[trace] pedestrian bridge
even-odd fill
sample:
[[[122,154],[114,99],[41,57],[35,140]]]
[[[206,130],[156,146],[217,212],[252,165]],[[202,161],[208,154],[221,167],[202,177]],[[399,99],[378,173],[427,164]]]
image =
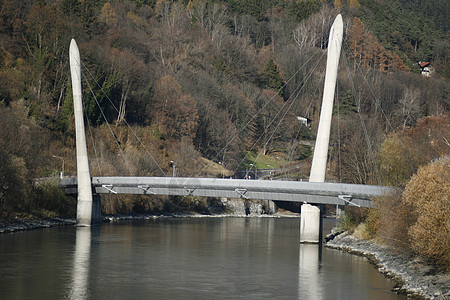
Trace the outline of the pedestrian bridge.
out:
[[[326,71],[322,104],[317,135],[311,167],[309,182],[303,182],[260,180],[246,180],[207,178],[186,178],[174,177],[91,177],[90,173],[83,117],[83,112],[81,82],[81,63],[79,50],[76,43],[73,39],[69,49],[75,122],[77,162],[77,179],[63,179],[60,186],[68,193],[77,193],[77,224],[90,226],[95,220],[99,220],[101,214],[99,197],[93,198],[93,193],[102,194],[145,194],[237,198],[300,202],[308,204],[302,206],[301,211],[300,242],[307,242],[318,243],[320,239],[320,208],[309,204],[353,205],[360,207],[371,207],[371,198],[385,194],[391,190],[387,187],[334,183],[325,183],[325,181],[334,95],[336,88],[337,71],[343,36],[343,25],[342,16],[338,15],[331,27],[328,43]],[[293,100],[287,109],[289,110],[294,102]],[[122,154],[122,148],[117,143]],[[158,166],[164,175],[163,170]],[[225,151],[225,147],[220,151]]]
[[[361,207],[372,207],[371,198],[383,195],[391,191],[392,187],[366,185],[335,183],[302,182],[294,181],[264,180],[254,180],[211,178],[156,177],[91,177],[93,193],[102,194],[129,194],[152,195],[167,195],[236,198],[299,202],[305,202],[315,204],[351,205]],[[77,194],[77,178],[63,178],[60,184],[61,188],[68,194]]]

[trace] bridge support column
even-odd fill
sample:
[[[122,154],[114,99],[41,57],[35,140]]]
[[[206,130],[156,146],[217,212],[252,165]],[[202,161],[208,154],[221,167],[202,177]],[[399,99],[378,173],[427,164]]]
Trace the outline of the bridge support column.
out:
[[[81,226],[90,226],[93,222],[93,206],[92,187],[89,167],[87,147],[85,133],[82,101],[81,80],[81,65],[79,49],[75,41],[72,38],[69,50],[69,57],[71,73],[75,121],[76,139],[77,167],[77,187],[78,191],[77,202],[77,224]]]
[[[300,237],[300,243],[320,243],[322,239],[322,206],[316,206],[308,204],[303,204],[301,207]]]
[[[336,205],[336,218],[338,219],[343,217],[345,213],[344,210],[343,206]]]
[[[312,182],[324,182],[325,178],[330,134],[334,97],[336,85],[337,74],[343,35],[343,25],[342,16],[339,14],[335,19],[333,24],[330,30],[328,43],[326,71],[323,97],[317,136],[314,151],[309,181]],[[320,235],[322,230],[321,223],[321,208],[302,205],[301,218],[301,223],[300,242],[308,242],[317,243],[321,240]]]

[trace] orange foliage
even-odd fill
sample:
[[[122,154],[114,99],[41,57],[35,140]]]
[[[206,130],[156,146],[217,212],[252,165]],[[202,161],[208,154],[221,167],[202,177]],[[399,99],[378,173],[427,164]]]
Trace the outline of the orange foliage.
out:
[[[199,117],[196,102],[192,96],[183,93],[180,85],[172,75],[166,75],[159,80],[156,85],[155,104],[153,107],[155,123],[158,124],[160,132],[167,137],[180,139],[182,137],[187,137],[194,140],[197,129]]]
[[[383,184],[395,186],[404,186],[420,166],[425,165],[434,159],[450,154],[450,116],[448,115],[431,116],[420,119],[414,128],[407,128],[402,132],[392,133],[384,141],[378,154],[380,173],[383,180]]]
[[[448,156],[441,159],[419,169],[418,173],[413,177],[406,187],[403,195],[402,202],[410,206],[417,217],[416,223],[409,228],[408,232],[412,248],[419,254],[425,256],[445,269],[450,270],[450,201],[450,160]]]
[[[369,32],[365,31],[364,25],[359,18],[355,17],[353,20],[353,24],[349,32],[349,41],[352,52],[356,62],[366,66],[378,69],[382,72],[388,72],[394,70],[407,70],[407,67],[403,63],[398,55],[386,50],[377,39],[376,37]]]

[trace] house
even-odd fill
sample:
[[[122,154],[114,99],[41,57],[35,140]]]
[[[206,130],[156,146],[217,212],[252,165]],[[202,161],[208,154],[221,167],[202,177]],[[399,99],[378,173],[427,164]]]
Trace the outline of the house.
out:
[[[418,64],[421,69],[421,72],[422,76],[429,77],[430,77],[433,72],[433,69],[430,64],[432,63],[428,62],[419,62]]]
[[[300,123],[306,126],[309,126],[311,124],[312,120],[308,118],[298,116],[296,117]]]

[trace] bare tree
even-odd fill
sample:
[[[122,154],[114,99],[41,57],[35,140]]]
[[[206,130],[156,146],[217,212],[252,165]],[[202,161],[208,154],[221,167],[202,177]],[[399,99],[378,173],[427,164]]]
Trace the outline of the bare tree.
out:
[[[337,12],[332,7],[327,5],[323,5],[320,11],[301,23],[294,29],[293,34],[294,39],[301,52],[305,47],[318,47],[322,49],[326,48],[328,40],[329,31],[333,22]]]
[[[406,87],[404,91],[403,96],[398,102],[397,113],[398,118],[401,118],[402,122],[402,127],[404,131],[406,126],[414,124],[418,118],[420,114],[420,105],[421,91],[413,87]]]

